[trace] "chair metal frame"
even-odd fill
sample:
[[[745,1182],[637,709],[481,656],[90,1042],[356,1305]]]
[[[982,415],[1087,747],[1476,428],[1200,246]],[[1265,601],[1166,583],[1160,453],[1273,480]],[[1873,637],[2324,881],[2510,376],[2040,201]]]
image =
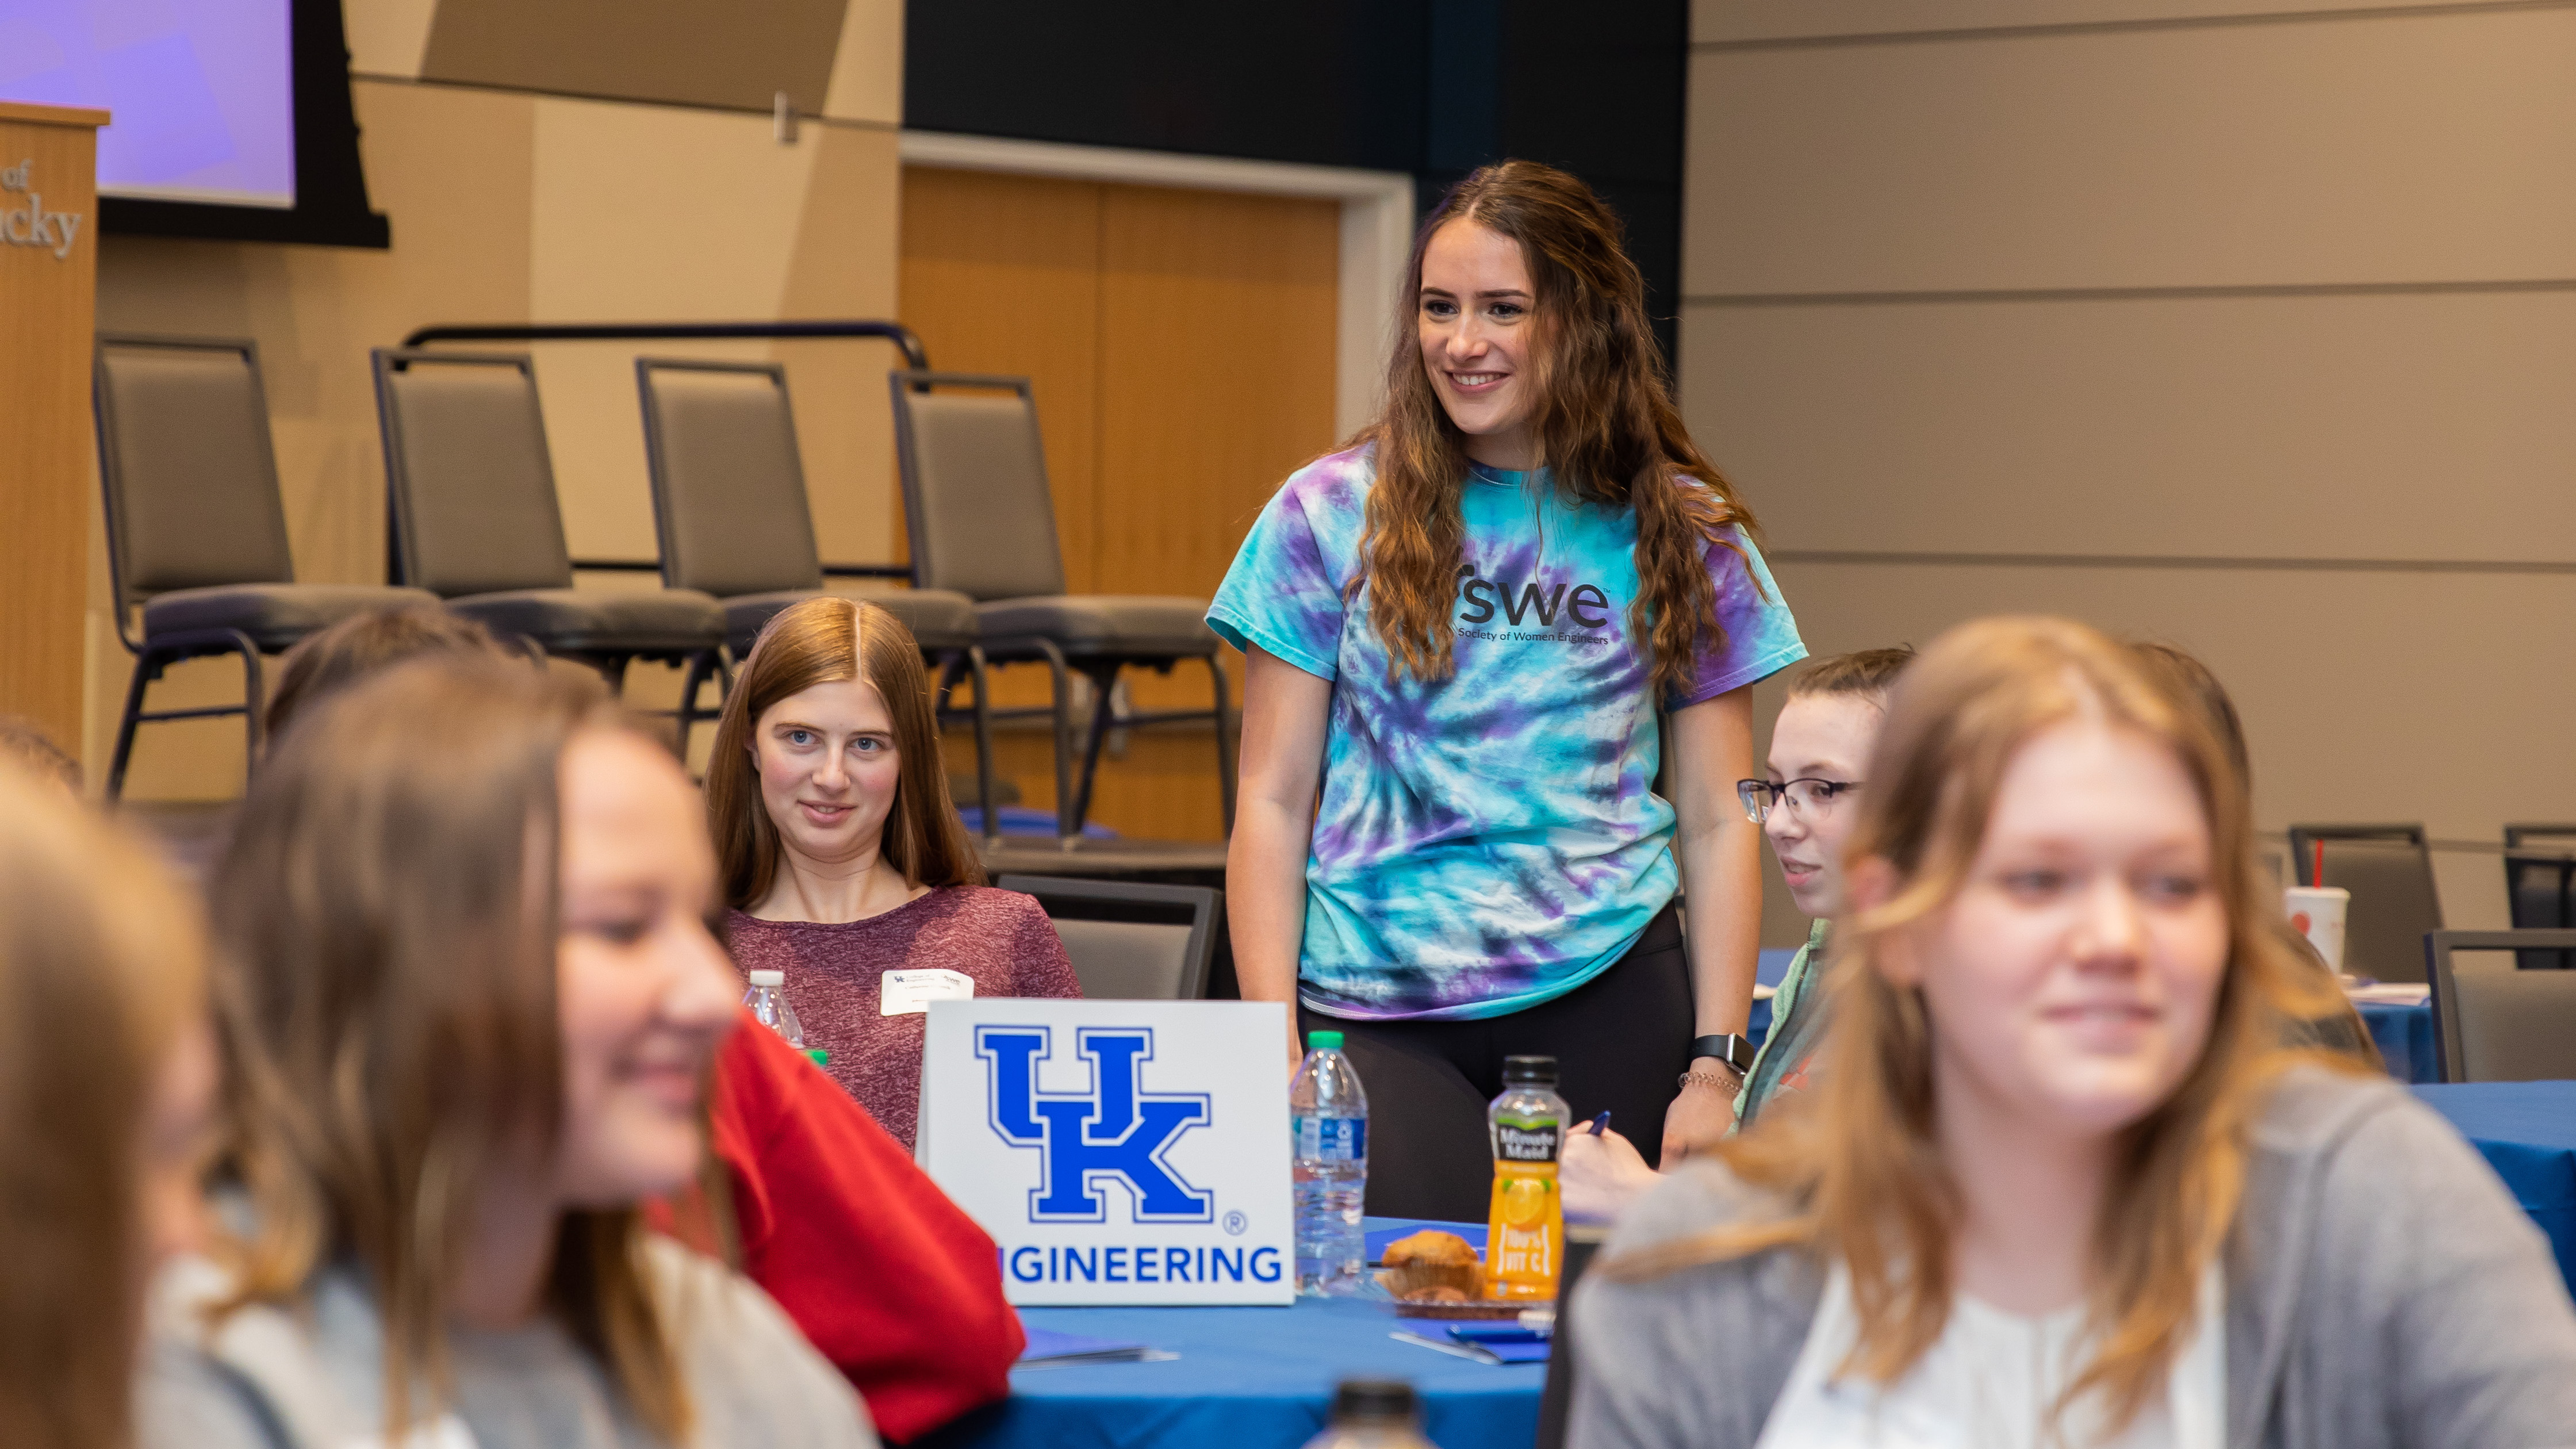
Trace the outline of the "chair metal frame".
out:
[[[936,667],[933,695],[934,720],[942,725],[963,721],[971,725],[984,835],[987,845],[997,845],[1001,838],[993,805],[993,771],[986,661],[979,642],[960,649],[923,650],[924,657]],[[784,365],[638,356],[634,359],[640,398],[655,521],[658,564],[665,587],[677,587],[670,513],[663,482],[665,475],[664,442],[656,408],[650,405],[653,374],[660,371],[739,373],[765,375],[778,382],[782,407],[788,409],[792,437],[792,402],[785,389]],[[973,680],[972,706],[961,711],[950,703],[960,670]],[[693,703],[703,682],[694,676],[683,684],[685,702]],[[719,697],[730,691],[732,673],[726,668]]]
[[[533,357],[529,354],[389,348],[378,348],[370,356],[386,479],[386,544],[388,580],[397,584],[409,584],[410,560],[404,545],[405,498],[413,485],[401,445],[402,422],[392,383],[393,375],[417,364],[511,367],[522,374],[533,396],[537,385]],[[730,686],[720,646],[676,655],[661,650],[575,651],[560,656],[597,671],[613,693],[622,697],[626,671],[635,658],[684,664],[680,705],[670,712],[675,721],[678,753],[686,760],[695,723],[711,715],[696,708],[705,679],[713,676]],[[518,635],[519,647],[543,655],[550,653],[541,641]],[[545,438],[540,403],[539,438],[550,454],[550,443]]]
[[[1223,823],[1230,836],[1237,809],[1237,776],[1229,685],[1218,646],[1201,653],[1115,655],[1074,664],[1054,638],[1030,634],[983,638],[982,653],[989,663],[1045,662],[1051,673],[1051,696],[1048,708],[998,711],[991,717],[1007,719],[1046,715],[1052,718],[1059,846],[1069,852],[1077,846],[1091,804],[1101,752],[1111,729],[1173,722],[1212,721],[1215,736]],[[896,430],[899,472],[916,581],[928,551],[914,426],[903,396],[944,386],[1013,392],[1035,416],[1033,385],[1028,377],[940,372],[916,368],[889,373]],[[1147,711],[1116,718],[1112,693],[1119,674],[1131,664],[1168,675],[1183,658],[1201,658],[1211,673],[1211,709]],[[1069,675],[1079,672],[1093,683],[1093,709],[1077,775],[1066,768],[1075,752]]]
[[[2555,873],[2557,905],[2553,925],[2541,925],[2516,918],[2514,929],[2576,928],[2576,852],[2576,824],[2510,823],[2503,827],[2505,850],[2502,858],[2509,913],[2519,917],[2524,874],[2546,869]],[[2526,957],[2517,958],[2523,969],[2576,969],[2576,953],[2548,953],[2552,959],[2544,961]],[[2537,837],[2566,839],[2568,848],[2553,852],[2535,847],[2526,849]]]
[[[2576,929],[2483,931],[2442,929],[2425,934],[2429,1005],[2432,1012],[2437,1079],[2447,1084],[2466,1080],[2452,955],[2460,950],[2512,951],[2519,969],[2557,969],[2524,967],[2520,964],[2531,954],[2576,952]]]
[[[1035,874],[1014,873],[995,878],[993,886],[1034,896],[1044,908],[1056,901],[1091,904],[1110,908],[1100,914],[1068,915],[1068,919],[1149,921],[1149,911],[1138,908],[1188,908],[1192,917],[1185,949],[1179,1000],[1204,1000],[1218,943],[1224,928],[1224,892],[1213,887],[1164,885]],[[1048,909],[1050,921],[1057,913]]]
[[[119,801],[140,724],[239,715],[245,720],[246,776],[256,769],[262,750],[266,695],[260,647],[241,629],[179,631],[147,644],[137,633],[134,612],[149,600],[130,597],[124,582],[124,471],[121,453],[111,443],[114,404],[106,376],[108,348],[169,347],[199,352],[232,351],[244,357],[261,426],[258,435],[272,489],[278,475],[256,342],[246,338],[197,338],[155,334],[100,333],[93,347],[93,421],[97,444],[111,590],[118,640],[134,659],[104,788],[104,799]],[[243,660],[244,690],[242,704],[153,711],[142,709],[150,683],[161,679],[169,665],[189,659],[238,654]]]

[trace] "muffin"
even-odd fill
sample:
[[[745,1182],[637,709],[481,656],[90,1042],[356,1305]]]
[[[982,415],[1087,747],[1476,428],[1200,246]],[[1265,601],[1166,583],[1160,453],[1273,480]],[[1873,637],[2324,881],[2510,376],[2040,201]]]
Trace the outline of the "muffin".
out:
[[[1484,1298],[1486,1292],[1482,1267],[1475,1250],[1463,1239],[1449,1232],[1425,1229],[1389,1244],[1384,1255],[1385,1268],[1378,1280],[1398,1300],[1462,1302]]]

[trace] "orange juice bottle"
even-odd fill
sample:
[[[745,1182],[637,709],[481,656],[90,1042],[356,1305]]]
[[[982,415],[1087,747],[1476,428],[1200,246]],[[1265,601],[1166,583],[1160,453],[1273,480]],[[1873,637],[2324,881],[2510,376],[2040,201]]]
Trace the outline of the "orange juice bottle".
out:
[[[1490,1297],[1543,1300],[1555,1298],[1565,1242],[1558,1160],[1571,1110],[1555,1089],[1558,1077],[1556,1059],[1544,1056],[1511,1056],[1503,1064],[1504,1091],[1489,1107],[1489,1131],[1495,1163],[1485,1263]]]

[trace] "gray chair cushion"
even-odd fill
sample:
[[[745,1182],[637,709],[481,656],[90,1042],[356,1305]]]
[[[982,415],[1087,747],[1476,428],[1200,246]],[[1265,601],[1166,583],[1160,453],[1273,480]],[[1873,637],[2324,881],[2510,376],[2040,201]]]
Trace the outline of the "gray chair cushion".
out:
[[[436,604],[436,597],[422,590],[368,586],[273,584],[243,584],[169,591],[151,598],[143,610],[143,636],[147,645],[177,634],[206,630],[237,629],[249,636],[263,652],[278,652],[329,625],[360,614],[411,605]]]
[[[999,643],[1006,652],[1017,653],[1004,641],[1037,637],[1053,639],[1068,656],[1212,655],[1218,647],[1217,636],[1204,624],[1205,601],[1161,596],[1062,595],[1053,597],[998,600],[976,606],[979,626],[989,650]]]
[[[724,639],[725,615],[716,600],[699,592],[680,590],[619,592],[542,589],[503,592],[449,600],[448,608],[480,621],[497,634],[529,637],[551,653],[625,654],[684,653],[717,647]]]
[[[1189,964],[1190,926],[1154,922],[1057,919],[1051,921],[1077,974],[1084,1000],[1179,1000]]]
[[[783,369],[773,366],[638,360],[654,504],[667,584],[725,598],[820,589],[823,580]]]
[[[903,623],[924,650],[935,653],[965,648],[977,640],[974,603],[963,595],[935,589],[871,595],[864,601],[879,606]],[[781,591],[728,598],[722,601],[727,620],[728,647],[738,661],[748,656],[760,632],[776,614],[806,599],[823,596],[819,591]]]
[[[962,593],[939,589],[914,589],[868,595],[866,602],[879,606],[905,624],[924,650],[935,652],[964,648],[976,642],[979,635],[978,609],[974,601]]]
[[[2476,1082],[2550,1080],[2576,1077],[2576,973],[2554,970],[2525,971],[2500,967],[2454,971],[2461,1064],[2453,1069],[2457,1080]]]

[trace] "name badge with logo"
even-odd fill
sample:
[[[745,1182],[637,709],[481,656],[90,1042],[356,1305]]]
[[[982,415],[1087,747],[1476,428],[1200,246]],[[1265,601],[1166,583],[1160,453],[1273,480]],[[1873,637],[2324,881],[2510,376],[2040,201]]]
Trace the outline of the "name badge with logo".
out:
[[[1281,1003],[986,998],[932,1001],[927,1008],[917,1156],[934,1181],[996,1240],[1007,1298],[1015,1304],[1287,1304],[1295,1298],[1288,1134],[1287,1081],[1277,1062],[1287,1023]]]
[[[936,1000],[969,999],[974,996],[974,980],[969,976],[952,970],[930,968],[903,970],[889,970],[882,973],[881,1017],[925,1013],[929,1002]]]

